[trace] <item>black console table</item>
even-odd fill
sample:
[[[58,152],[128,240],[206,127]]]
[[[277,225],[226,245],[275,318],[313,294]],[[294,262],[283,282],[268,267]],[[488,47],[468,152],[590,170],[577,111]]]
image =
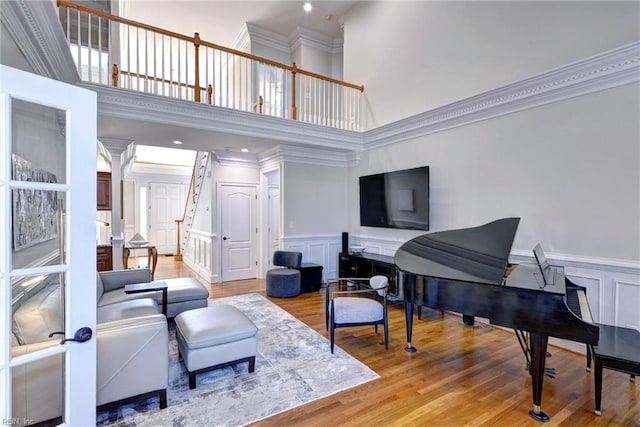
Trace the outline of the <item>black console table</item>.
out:
[[[402,296],[397,284],[397,269],[394,261],[394,257],[364,252],[356,254],[351,252],[347,253],[341,252],[338,258],[339,277],[369,278],[376,275],[383,275],[389,277],[389,294],[392,300],[401,300]]]

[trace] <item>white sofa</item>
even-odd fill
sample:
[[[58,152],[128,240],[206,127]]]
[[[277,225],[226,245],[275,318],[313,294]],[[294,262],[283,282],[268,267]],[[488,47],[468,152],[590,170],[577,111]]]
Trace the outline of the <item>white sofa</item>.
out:
[[[137,398],[159,395],[161,408],[166,406],[166,390],[168,383],[168,334],[166,317],[160,313],[156,302],[151,298],[139,298],[135,300],[111,304],[98,308],[98,323],[95,335],[97,342],[97,382],[96,397],[98,407],[115,406]],[[16,419],[27,419],[37,422],[60,418],[63,414],[63,356],[57,355],[44,360],[14,368],[12,372],[12,416]],[[59,345],[61,336],[48,337],[50,333],[63,330],[63,321],[61,313],[60,288],[55,284],[42,289],[32,296],[15,311],[13,316],[12,353],[13,357],[41,349]]]

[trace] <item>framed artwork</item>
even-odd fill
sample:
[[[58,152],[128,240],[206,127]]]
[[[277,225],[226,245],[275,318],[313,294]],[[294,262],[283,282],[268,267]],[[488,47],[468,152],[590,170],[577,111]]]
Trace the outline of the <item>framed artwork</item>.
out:
[[[13,215],[13,250],[18,251],[42,242],[56,238],[58,234],[58,207],[57,192],[53,191],[26,189],[16,189],[12,191]],[[12,154],[12,179],[16,181],[26,181],[52,183],[57,183],[56,175],[45,170],[37,169],[28,161],[14,154]]]

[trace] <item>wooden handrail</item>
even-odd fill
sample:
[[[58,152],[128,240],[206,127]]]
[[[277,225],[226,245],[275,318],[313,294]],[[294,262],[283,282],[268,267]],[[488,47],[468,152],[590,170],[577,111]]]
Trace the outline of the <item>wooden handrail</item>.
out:
[[[57,0],[58,7],[65,7],[88,13],[117,22],[137,27],[193,43],[196,44],[196,38],[165,30],[160,28],[124,18],[84,6],[73,3],[63,0]],[[293,65],[289,65],[251,54],[226,47],[202,40],[198,39],[199,46],[205,46],[252,60],[277,67],[289,71],[293,71]],[[358,85],[322,75],[296,67],[295,72],[325,81],[351,88],[364,92],[364,85]]]
[[[194,89],[197,87],[194,85],[188,84],[170,80],[164,79],[143,74],[126,71],[119,71],[119,75],[128,76],[136,78],[140,78],[148,80],[152,80],[164,83],[185,87],[192,89]],[[114,74],[117,79],[118,71],[117,64],[114,64]],[[199,88],[200,91],[207,91],[207,88]]]

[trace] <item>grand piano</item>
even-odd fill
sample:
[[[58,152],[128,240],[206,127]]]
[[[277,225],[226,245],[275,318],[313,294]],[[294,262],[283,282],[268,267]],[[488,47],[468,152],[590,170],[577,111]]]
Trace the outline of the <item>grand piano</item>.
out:
[[[549,416],[540,410],[548,340],[550,336],[594,345],[598,343],[599,330],[597,326],[583,319],[581,314],[571,310],[566,303],[568,299],[586,305],[586,298],[575,298],[573,293],[580,292],[579,287],[566,285],[562,267],[554,267],[554,271],[544,278],[539,268],[533,264],[520,264],[505,277],[510,252],[520,218],[504,218],[476,227],[431,233],[416,237],[403,244],[395,254],[395,263],[400,273],[400,280],[404,295],[408,353],[417,351],[411,344],[414,306],[423,306],[460,313],[467,319],[476,316],[487,318],[493,324],[514,329],[529,335],[530,371],[532,382],[533,408],[530,412],[531,417],[539,421],[549,421]],[[587,313],[590,308],[580,305],[578,310]]]

